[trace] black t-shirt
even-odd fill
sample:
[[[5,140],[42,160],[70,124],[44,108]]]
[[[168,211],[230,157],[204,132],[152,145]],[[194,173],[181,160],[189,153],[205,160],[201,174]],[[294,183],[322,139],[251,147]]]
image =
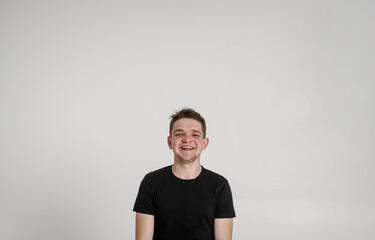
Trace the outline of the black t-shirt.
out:
[[[175,176],[172,171],[172,166],[168,166],[149,173],[142,180],[133,210],[136,212],[154,215],[155,219],[154,228],[154,240],[214,240],[214,218],[231,218],[235,217],[235,213],[232,198],[231,190],[227,180],[223,177],[213,172],[202,167],[202,171],[197,178],[190,180],[184,180]]]

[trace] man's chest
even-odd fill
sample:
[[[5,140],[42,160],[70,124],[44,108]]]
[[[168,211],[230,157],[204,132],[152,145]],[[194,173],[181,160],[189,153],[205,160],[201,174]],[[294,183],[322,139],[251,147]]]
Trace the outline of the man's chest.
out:
[[[213,220],[215,213],[216,202],[215,197],[215,191],[209,186],[204,185],[200,184],[175,184],[171,183],[159,187],[155,199],[155,205],[156,213],[162,215],[182,216],[186,216],[199,215],[204,218],[208,218]]]

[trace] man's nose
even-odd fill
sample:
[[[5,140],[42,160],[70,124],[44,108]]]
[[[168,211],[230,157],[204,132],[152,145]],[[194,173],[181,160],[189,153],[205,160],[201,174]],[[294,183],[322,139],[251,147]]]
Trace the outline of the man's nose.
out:
[[[188,142],[191,141],[191,137],[186,135],[182,138],[183,143],[184,142]]]

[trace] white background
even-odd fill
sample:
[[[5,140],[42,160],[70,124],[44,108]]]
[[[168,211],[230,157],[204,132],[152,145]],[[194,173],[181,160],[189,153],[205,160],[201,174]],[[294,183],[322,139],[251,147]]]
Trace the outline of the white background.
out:
[[[0,239],[9,240],[117,240],[134,238],[134,214],[132,210],[140,181],[146,173],[172,163],[173,156],[166,143],[170,114],[184,106],[196,108],[207,119],[210,144],[202,156],[202,164],[207,168],[224,175],[231,184],[237,216],[234,227],[234,240],[263,239],[371,240],[375,238],[375,149],[374,66],[375,54],[374,1],[176,1],[14,1],[2,0],[0,7]]]

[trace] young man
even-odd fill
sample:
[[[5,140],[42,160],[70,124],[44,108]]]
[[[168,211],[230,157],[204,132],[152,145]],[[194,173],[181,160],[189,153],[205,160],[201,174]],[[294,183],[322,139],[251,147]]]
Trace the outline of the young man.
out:
[[[235,215],[230,186],[225,178],[201,166],[200,159],[200,154],[207,147],[209,140],[206,136],[206,123],[203,117],[192,109],[187,108],[175,113],[171,117],[169,135],[167,139],[169,148],[174,152],[174,164],[149,173],[142,180],[133,210],[136,212],[136,240],[232,240],[233,219]]]

